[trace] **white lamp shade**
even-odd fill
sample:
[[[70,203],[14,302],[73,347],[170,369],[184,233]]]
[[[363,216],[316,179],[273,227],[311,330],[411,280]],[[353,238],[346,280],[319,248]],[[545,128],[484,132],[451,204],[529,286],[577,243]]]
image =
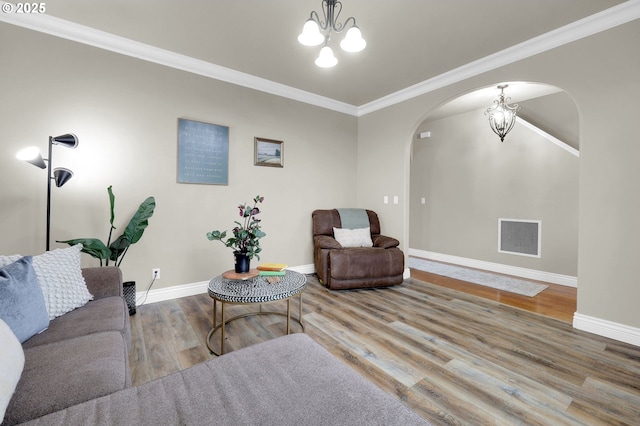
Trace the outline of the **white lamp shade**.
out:
[[[302,44],[306,46],[316,46],[321,44],[325,40],[324,36],[320,33],[318,25],[313,19],[308,19],[304,25],[302,33],[298,37],[298,41]]]
[[[338,62],[337,58],[335,57],[331,48],[326,44],[321,50],[318,57],[315,61],[315,64],[319,67],[325,68],[329,68],[335,66]]]
[[[20,160],[25,161],[44,169],[46,165],[41,155],[40,151],[37,147],[31,146],[21,150],[16,154],[16,158]]]
[[[361,32],[357,26],[352,26],[347,32],[345,38],[341,41],[340,45],[342,49],[348,52],[358,52],[362,50],[366,47],[366,41],[362,37]]]

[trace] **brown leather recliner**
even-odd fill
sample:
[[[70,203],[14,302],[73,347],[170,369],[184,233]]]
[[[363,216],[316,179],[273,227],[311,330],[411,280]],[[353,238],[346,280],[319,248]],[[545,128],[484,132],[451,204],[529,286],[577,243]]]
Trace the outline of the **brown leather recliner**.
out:
[[[373,247],[362,247],[344,248],[334,237],[333,227],[342,228],[340,215],[337,209],[330,210],[315,210],[312,214],[314,250],[314,261],[317,275],[321,282],[331,289],[343,289],[385,287],[399,284],[403,282],[404,262],[404,254],[398,247],[400,242],[396,239],[380,234],[380,224],[377,214],[370,210],[366,210],[369,221]]]

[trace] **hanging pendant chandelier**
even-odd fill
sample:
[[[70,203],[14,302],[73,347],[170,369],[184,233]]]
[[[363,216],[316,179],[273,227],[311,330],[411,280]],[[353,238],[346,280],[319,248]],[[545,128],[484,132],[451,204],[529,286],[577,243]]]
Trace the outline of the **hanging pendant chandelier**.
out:
[[[335,0],[322,0],[323,20],[321,20],[317,12],[312,10],[309,19],[305,22],[302,33],[298,37],[298,41],[305,46],[316,46],[324,44],[315,63],[319,67],[327,68],[335,66],[338,61],[329,45],[332,32],[339,33],[348,28],[345,38],[340,42],[340,47],[347,52],[358,52],[364,49],[367,42],[363,39],[354,17],[350,17],[343,23],[338,22],[339,16],[342,10],[342,5],[341,1]]]
[[[516,120],[516,116],[519,109],[518,104],[508,105],[509,98],[505,98],[503,90],[509,86],[507,84],[496,86],[501,92],[498,98],[494,101],[494,105],[488,109],[484,114],[489,116],[489,121],[492,131],[500,137],[502,143],[507,134],[511,131],[515,124]]]

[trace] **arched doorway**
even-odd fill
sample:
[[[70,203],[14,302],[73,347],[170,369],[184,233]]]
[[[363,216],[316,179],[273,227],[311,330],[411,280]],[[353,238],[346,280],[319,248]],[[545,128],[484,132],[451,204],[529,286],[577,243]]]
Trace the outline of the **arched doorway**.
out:
[[[577,107],[568,93],[554,86],[537,83],[509,82],[504,94],[520,106],[519,121],[503,142],[491,131],[485,112],[499,94],[498,83],[463,94],[430,111],[415,131],[411,149],[410,175],[409,238],[410,255],[532,279],[577,287],[579,127]],[[533,254],[501,250],[501,220],[537,224],[538,252]]]

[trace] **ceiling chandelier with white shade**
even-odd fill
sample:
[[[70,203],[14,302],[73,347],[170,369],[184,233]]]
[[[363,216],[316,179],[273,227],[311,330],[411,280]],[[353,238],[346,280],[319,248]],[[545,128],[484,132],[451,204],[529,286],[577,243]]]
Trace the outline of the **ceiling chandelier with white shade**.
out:
[[[315,63],[318,67],[327,68],[335,66],[338,61],[329,45],[332,32],[339,33],[348,29],[344,38],[340,43],[340,47],[345,51],[350,52],[358,52],[364,49],[366,45],[366,41],[362,37],[362,35],[354,17],[350,17],[342,23],[338,22],[339,16],[342,10],[342,2],[337,0],[322,0],[323,20],[321,19],[316,11],[312,11],[309,18],[304,25],[302,33],[298,37],[298,41],[305,46],[318,46],[324,44]]]
[[[501,92],[498,98],[494,101],[494,105],[486,110],[485,115],[489,115],[489,121],[491,129],[500,137],[502,143],[507,134],[511,131],[515,124],[517,112],[520,110],[518,104],[509,105],[507,102],[511,99],[509,98],[505,98],[504,89],[508,87],[508,84],[496,86]]]

